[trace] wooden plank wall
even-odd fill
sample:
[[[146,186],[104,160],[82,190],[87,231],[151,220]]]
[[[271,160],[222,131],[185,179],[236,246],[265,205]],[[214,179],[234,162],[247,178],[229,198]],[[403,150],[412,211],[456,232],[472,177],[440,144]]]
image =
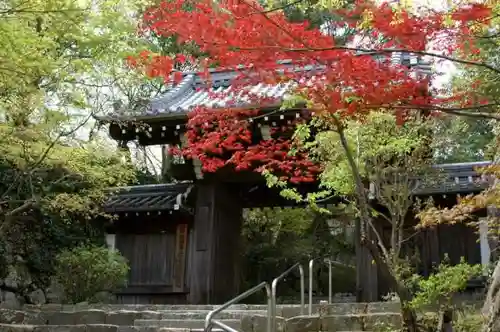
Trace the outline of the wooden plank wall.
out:
[[[174,256],[176,239],[175,234],[167,233],[162,234],[118,234],[117,239],[117,248],[129,261],[130,269],[128,286],[171,286],[173,282]]]

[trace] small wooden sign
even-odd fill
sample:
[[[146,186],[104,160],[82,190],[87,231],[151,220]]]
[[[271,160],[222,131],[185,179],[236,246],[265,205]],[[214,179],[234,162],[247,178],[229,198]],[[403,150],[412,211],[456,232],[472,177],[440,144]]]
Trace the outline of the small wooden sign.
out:
[[[180,224],[177,226],[176,233],[175,260],[174,266],[173,277],[173,291],[184,291],[185,279],[186,260],[186,256],[188,233],[188,224]]]

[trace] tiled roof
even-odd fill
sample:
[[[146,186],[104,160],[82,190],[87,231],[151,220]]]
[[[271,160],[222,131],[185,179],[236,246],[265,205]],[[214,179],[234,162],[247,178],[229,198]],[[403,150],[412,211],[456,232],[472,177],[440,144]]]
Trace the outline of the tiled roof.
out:
[[[165,95],[155,100],[151,100],[151,106],[145,113],[151,115],[178,113],[186,113],[197,106],[205,106],[211,108],[221,108],[230,105],[234,107],[243,107],[252,104],[251,97],[264,98],[278,102],[286,98],[287,94],[290,90],[291,84],[284,84],[272,85],[260,83],[245,87],[249,92],[244,94],[239,91],[233,92],[231,85],[232,82],[231,73],[212,74],[212,86],[206,88],[200,78],[194,74],[187,74],[179,84]]]
[[[219,71],[215,70],[210,73],[210,86],[195,73],[184,73],[182,80],[162,96],[151,101],[141,114],[141,116],[150,116],[173,115],[185,114],[197,106],[206,106],[212,108],[221,108],[230,105],[234,107],[243,107],[253,105],[251,96],[255,96],[259,101],[263,97],[272,104],[281,103],[286,97],[293,84],[281,84],[273,85],[261,83],[252,83],[244,87],[249,93],[241,94],[241,88],[233,93],[231,90],[231,86],[238,74],[236,71]],[[401,64],[413,68],[422,73],[427,74],[431,73],[431,65],[415,55],[394,53],[391,56],[391,62],[395,64]],[[321,75],[321,66],[304,66],[297,70],[305,73],[304,77],[315,77],[315,75]],[[128,112],[124,110],[125,114]]]
[[[185,208],[183,205],[193,187],[193,183],[178,183],[174,184],[144,185],[116,188],[110,188],[114,192],[104,205],[104,210],[109,213],[120,212],[160,211],[165,210],[177,210]]]
[[[444,181],[418,190],[417,195],[446,194],[454,194],[478,192],[487,188],[492,183],[487,178],[478,173],[475,169],[478,168],[487,166],[493,163],[489,161],[478,162],[458,163],[436,165],[435,167],[446,174]]]

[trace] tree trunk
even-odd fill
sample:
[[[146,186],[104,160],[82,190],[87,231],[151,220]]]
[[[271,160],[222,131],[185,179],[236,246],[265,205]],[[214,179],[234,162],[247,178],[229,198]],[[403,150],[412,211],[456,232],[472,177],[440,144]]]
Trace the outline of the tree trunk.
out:
[[[493,274],[484,305],[483,306],[483,314],[488,318],[482,329],[483,332],[493,332],[498,331],[498,328],[500,328],[500,280],[500,261],[498,261]]]
[[[403,325],[403,331],[408,332],[418,332],[418,328],[417,317],[415,311],[412,309],[408,308],[408,303],[403,303],[403,300],[401,300],[402,309],[401,310]]]
[[[445,310],[447,311],[440,312],[440,316],[438,328],[438,332],[453,332],[453,323],[452,325],[453,318],[453,314],[452,310]]]
[[[403,325],[403,331],[408,332],[419,332],[416,312],[408,306],[412,299],[412,296],[410,292],[394,275],[389,265],[382,257],[379,249],[376,244],[371,241],[364,241],[362,244],[366,246],[370,251],[375,261],[381,272],[387,279],[391,288],[395,290],[399,297],[401,302],[401,310]]]
[[[379,246],[371,240],[367,238],[366,229],[367,225],[371,223],[371,217],[369,208],[369,204],[359,169],[349,148],[347,140],[344,133],[342,124],[336,119],[336,125],[343,148],[350,166],[356,190],[358,207],[360,212],[360,223],[359,228],[360,244],[367,247],[371,254],[373,259],[382,272],[386,277],[393,289],[395,289],[400,299],[402,308],[403,330],[407,332],[418,332],[417,316],[414,310],[410,308],[408,304],[412,301],[412,296],[410,292],[394,275],[389,265],[389,255],[384,255],[386,259],[383,258],[383,247]],[[384,246],[380,237],[378,240],[381,246]],[[376,233],[376,228],[372,230]],[[358,278],[360,277],[358,272]]]

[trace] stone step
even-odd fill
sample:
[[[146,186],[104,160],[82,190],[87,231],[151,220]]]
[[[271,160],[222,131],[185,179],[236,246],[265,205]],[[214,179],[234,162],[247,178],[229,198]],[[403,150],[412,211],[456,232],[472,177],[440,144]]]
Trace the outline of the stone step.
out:
[[[12,324],[0,324],[0,332],[203,332],[204,329],[171,328],[139,326],[127,326],[105,325],[100,324],[74,325],[34,325]],[[225,332],[223,329],[212,329],[212,332]]]
[[[206,311],[208,312],[219,307],[218,305],[107,305],[91,304],[67,305],[50,304],[46,305],[25,305],[23,308],[28,311],[47,311],[51,312],[58,311],[71,312],[89,310],[101,310],[109,312],[120,311],[146,311],[160,313],[170,312],[174,311],[181,312]],[[320,310],[333,314],[373,312],[392,312],[401,310],[399,302],[375,302],[371,303],[337,303],[325,305],[313,304],[313,313],[317,313]],[[300,305],[277,305],[278,314],[287,317],[292,317],[301,314]],[[223,311],[237,311],[244,310],[267,311],[267,305],[254,305],[238,304],[231,306]],[[303,313],[308,314],[308,307],[306,303]]]
[[[191,329],[183,328],[170,328],[139,326],[124,326],[102,325],[30,325],[0,324],[0,332],[204,332],[204,328],[195,328]],[[211,332],[225,332],[223,329],[212,328]],[[361,331],[334,331],[337,332],[363,332]]]
[[[154,320],[140,319],[135,321],[135,326],[161,327],[170,328],[180,328],[197,329],[204,328],[205,324],[205,319],[168,319]],[[220,321],[226,325],[235,329],[241,329],[242,324],[241,319],[220,319]]]
[[[199,310],[197,311],[161,311],[161,319],[205,319],[210,312],[211,311],[205,310]],[[222,311],[216,315],[217,319],[240,319],[245,316],[262,315],[267,315],[267,310],[232,310],[230,311]]]
[[[142,311],[128,311],[124,310],[107,312],[102,310],[60,311],[19,311],[7,309],[0,309],[0,323],[6,324],[65,325],[94,324],[107,324],[123,326],[132,326],[136,320],[154,320],[171,319],[175,320],[188,319],[205,319],[210,310],[198,310],[186,311],[182,310]],[[356,315],[363,314],[392,313],[398,314],[399,308],[385,306],[378,308],[371,306],[340,306],[333,305],[314,308],[313,315],[321,317],[328,316]],[[240,319],[251,316],[267,316],[267,310],[226,310],[216,315],[221,319]],[[307,310],[301,313],[300,307],[289,307],[287,308],[277,308],[277,316],[285,318],[290,318],[307,315]]]

